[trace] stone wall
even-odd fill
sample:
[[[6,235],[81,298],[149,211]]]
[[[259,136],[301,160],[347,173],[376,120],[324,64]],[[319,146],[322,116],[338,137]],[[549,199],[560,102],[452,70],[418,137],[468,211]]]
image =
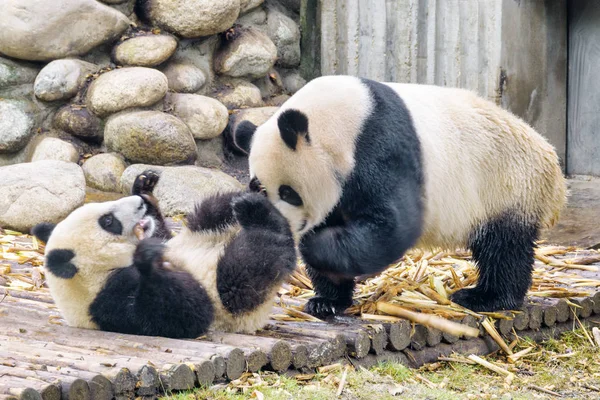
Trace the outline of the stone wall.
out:
[[[305,83],[298,72],[300,61],[299,0],[20,0],[4,0],[0,17],[0,167],[32,162],[25,168],[18,166],[0,168],[0,175],[11,174],[11,179],[0,180],[0,227],[26,230],[39,219],[57,220],[84,201],[82,196],[70,196],[72,204],[58,212],[49,199],[60,199],[63,190],[90,189],[128,192],[132,171],[140,171],[140,164],[159,166],[162,171],[182,165],[195,166],[178,169],[179,181],[186,182],[187,189],[178,189],[181,194],[177,199],[168,187],[159,188],[159,200],[169,214],[187,211],[190,200],[220,189],[239,186],[235,179],[218,170],[224,168],[222,133],[231,121],[248,118],[260,123]],[[33,181],[23,172],[44,175],[42,168],[56,170],[47,177],[54,182]],[[28,208],[44,209],[37,217],[28,220],[21,215]]]

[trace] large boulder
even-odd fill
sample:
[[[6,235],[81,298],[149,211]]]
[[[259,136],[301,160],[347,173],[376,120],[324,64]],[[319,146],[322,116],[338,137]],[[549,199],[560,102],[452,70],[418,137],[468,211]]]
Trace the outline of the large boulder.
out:
[[[155,66],[164,62],[172,56],[177,48],[177,41],[173,36],[164,34],[158,35],[151,35],[137,36],[121,42],[115,46],[113,53],[113,57],[118,64],[125,65],[149,67]]]
[[[126,16],[112,8],[94,0],[3,0],[0,6],[0,52],[8,56],[20,59],[36,61],[46,61],[84,54],[100,44],[116,39],[128,27],[130,22]]]
[[[13,229],[22,232],[28,232],[35,225],[42,222],[50,222],[57,223],[75,209],[83,204],[85,197],[85,180],[83,172],[77,164],[61,161],[48,160],[0,167],[0,175],[3,177],[0,182],[0,227]]]
[[[69,104],[58,110],[54,117],[53,124],[55,128],[76,136],[84,140],[98,142],[102,141],[103,135],[103,124],[102,120],[92,113],[86,107],[82,107],[77,105]]]
[[[159,71],[154,69],[141,67],[133,67],[112,70],[101,75],[91,84],[87,94],[87,104],[91,111],[97,115],[102,117],[128,108],[149,106],[155,104],[164,97],[168,89],[168,82],[166,76]]]
[[[269,36],[274,43],[277,49],[277,64],[283,67],[297,67],[300,63],[300,30],[298,26],[293,20],[282,13],[274,9],[269,9],[268,14],[267,31]]]
[[[32,161],[51,160],[56,160],[76,163],[79,159],[79,153],[73,144],[70,143],[55,137],[45,137],[37,144],[32,156]]]
[[[240,79],[232,78],[234,79],[221,79],[215,87],[211,96],[215,98],[225,105],[229,109],[236,109],[250,107],[259,107],[263,105],[263,102],[260,89],[251,83]]]
[[[198,156],[195,165],[197,166],[209,168],[221,168],[224,163],[223,137],[219,136],[208,140],[196,140],[197,152]]]
[[[172,115],[157,111],[135,111],[114,115],[106,122],[104,134],[104,141],[108,150],[120,153],[130,162],[160,165],[183,164],[191,164],[195,162],[197,149],[192,135],[186,124]]]
[[[88,186],[97,189],[108,192],[120,192],[120,180],[123,173],[127,166],[123,158],[119,154],[113,153],[104,153],[93,156],[84,162],[82,167]]]
[[[242,185],[234,178],[220,171],[193,166],[163,167],[149,165],[135,164],[127,168],[121,178],[121,191],[126,194],[130,193],[135,177],[146,169],[152,169],[160,173],[160,179],[153,192],[159,202],[159,206],[165,215],[170,216],[189,213],[194,210],[194,205],[209,196],[217,193],[243,189]]]
[[[203,71],[199,68],[191,64],[183,62],[181,63],[174,62],[169,64],[163,71],[168,80],[168,86],[169,90],[178,93],[194,93],[200,90],[207,80]]]
[[[0,153],[11,153],[16,152],[24,148],[34,133],[35,121],[35,108],[33,104],[27,101],[0,99]]]
[[[53,61],[46,65],[37,76],[34,85],[34,92],[37,98],[46,101],[64,100],[75,96],[80,89],[85,83],[87,75],[98,69],[96,65],[75,59],[63,59]]]
[[[265,76],[273,66],[277,58],[277,49],[275,45],[267,35],[252,27],[238,27],[234,32],[232,39],[226,42],[225,45],[218,49],[214,61],[214,68],[217,73],[233,77],[240,77],[259,78]]]
[[[195,139],[211,139],[221,134],[227,125],[229,117],[228,109],[221,103],[217,100],[206,96],[191,94],[180,94],[175,93],[167,95],[165,102],[171,110],[172,114],[178,117],[189,127],[191,132]]]
[[[212,35],[226,30],[231,27],[240,14],[240,0],[146,0],[140,3],[139,12],[143,18],[183,37],[193,38]]]

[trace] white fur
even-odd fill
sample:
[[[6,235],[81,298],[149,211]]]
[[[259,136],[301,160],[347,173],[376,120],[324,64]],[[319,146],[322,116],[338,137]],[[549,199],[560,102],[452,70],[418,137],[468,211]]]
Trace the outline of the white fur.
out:
[[[425,182],[425,213],[424,230],[419,246],[462,247],[476,225],[504,211],[515,209],[526,219],[547,226],[553,224],[566,200],[566,186],[555,151],[545,139],[519,118],[469,91],[424,85],[388,83],[400,96],[411,114],[422,148]],[[268,197],[289,221],[293,230],[298,231],[306,219],[307,224],[298,234],[303,234],[324,220],[341,196],[341,187],[334,175],[346,178],[354,166],[355,141],[360,132],[362,122],[372,113],[373,105],[368,89],[357,78],[346,76],[327,76],[312,80],[293,96],[264,124],[258,127],[253,139],[249,162],[251,176],[256,176],[267,191]],[[277,118],[285,109],[298,109],[308,116],[310,145],[300,139],[296,151],[289,149],[281,139],[277,126]],[[278,199],[278,187],[283,184],[291,185],[304,201],[303,207],[294,207]]]

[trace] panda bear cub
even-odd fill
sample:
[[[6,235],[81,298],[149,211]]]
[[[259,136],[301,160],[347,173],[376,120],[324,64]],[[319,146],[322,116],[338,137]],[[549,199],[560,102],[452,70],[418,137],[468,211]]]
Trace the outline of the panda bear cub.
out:
[[[286,101],[272,117],[258,128],[249,122],[240,123],[226,142],[233,145],[232,152],[249,154],[250,188],[265,194],[289,221],[293,231],[301,236],[300,250],[317,293],[305,307],[309,313],[322,317],[343,312],[351,304],[355,277],[378,273],[401,258],[410,247],[455,249],[470,248],[479,271],[478,285],[455,292],[451,300],[475,311],[519,309],[530,286],[535,245],[540,229],[553,224],[566,200],[566,186],[556,153],[550,144],[520,118],[467,90],[415,84],[384,83],[348,76],[324,76],[311,81]]]
[[[57,225],[44,223],[33,228],[32,233],[46,244],[45,266],[48,286],[61,313],[71,326],[132,334],[194,339],[210,329],[252,333],[266,323],[277,289],[295,267],[296,255],[293,238],[288,222],[263,196],[251,193],[232,192],[211,197],[198,204],[180,233],[172,238],[151,191],[160,178],[153,171],[146,171],[135,179],[131,196],[116,201],[87,204],[74,211]]]

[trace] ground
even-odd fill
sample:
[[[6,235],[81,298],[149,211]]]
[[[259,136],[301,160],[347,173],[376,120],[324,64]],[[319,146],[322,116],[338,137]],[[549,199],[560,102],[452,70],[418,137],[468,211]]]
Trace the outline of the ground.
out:
[[[525,338],[520,340],[515,349],[519,351],[532,347],[531,351],[513,364],[508,364],[506,358],[500,355],[490,355],[484,359],[515,373],[512,382],[507,382],[505,377],[480,366],[468,364],[464,357],[456,356],[461,362],[440,362],[428,365],[418,370],[412,370],[398,364],[382,364],[369,370],[362,368],[348,372],[341,396],[336,396],[344,370],[342,366],[333,367],[332,371],[313,376],[301,375],[294,377],[281,377],[272,373],[251,374],[229,384],[167,396],[173,400],[192,400],[209,399],[222,400],[245,399],[325,399],[338,398],[347,400],[354,399],[371,399],[384,400],[397,398],[408,399],[552,399],[600,399],[600,344],[593,341],[591,331],[579,329],[565,333],[559,340],[551,340],[537,345]]]

